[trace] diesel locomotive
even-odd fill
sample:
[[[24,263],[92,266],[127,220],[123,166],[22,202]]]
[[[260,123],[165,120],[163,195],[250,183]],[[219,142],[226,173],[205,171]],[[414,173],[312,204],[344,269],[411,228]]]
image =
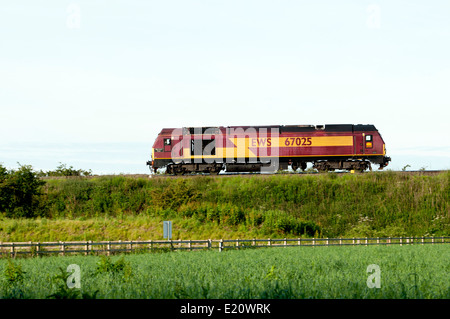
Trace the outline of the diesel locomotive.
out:
[[[147,162],[151,170],[156,171],[161,168],[166,168],[166,174],[206,173],[217,174],[222,171],[229,172],[272,172],[278,170],[286,170],[290,166],[294,171],[298,169],[305,170],[308,163],[312,163],[312,167],[321,172],[339,170],[349,170],[364,171],[368,169],[372,170],[371,164],[377,164],[381,170],[390,162],[391,158],[386,155],[386,148],[382,137],[374,125],[332,124],[326,125],[301,125],[202,127],[165,128],[159,133],[153,145],[151,160]]]

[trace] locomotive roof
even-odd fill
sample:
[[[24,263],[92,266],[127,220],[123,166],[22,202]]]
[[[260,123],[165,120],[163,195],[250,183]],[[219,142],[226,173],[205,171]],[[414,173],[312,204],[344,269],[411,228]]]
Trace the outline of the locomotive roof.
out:
[[[318,130],[326,131],[331,132],[341,132],[364,131],[377,131],[374,125],[370,124],[327,124],[325,125],[281,125],[253,126],[229,126],[225,127],[221,126],[216,126],[202,127],[202,132],[208,128],[217,128],[221,129],[232,128],[239,128],[246,129],[251,127],[256,129],[265,128],[269,129],[272,128],[278,128],[282,132],[310,132]],[[159,133],[162,135],[171,134],[175,128],[165,128]],[[191,135],[194,131],[194,127],[185,127],[191,131]]]

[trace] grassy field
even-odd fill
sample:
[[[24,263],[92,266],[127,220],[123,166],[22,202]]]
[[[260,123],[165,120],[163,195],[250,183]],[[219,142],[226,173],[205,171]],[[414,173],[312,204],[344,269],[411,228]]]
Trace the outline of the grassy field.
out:
[[[11,218],[4,213],[0,215],[0,241],[115,240],[162,239],[162,220],[173,220],[173,239],[314,237],[401,236],[450,236],[450,171],[435,175],[408,175],[389,171],[362,174],[304,174],[288,175],[220,177],[196,176],[189,178],[133,178],[121,176],[85,178],[47,179],[42,191],[41,205],[42,211],[37,218]]]
[[[273,299],[305,298],[384,299],[424,298],[429,299],[450,299],[450,258],[448,244],[435,245],[395,246],[349,246],[337,247],[267,248],[240,250],[154,253],[126,255],[109,257],[83,256],[30,258],[10,260],[0,259],[0,298],[99,298],[103,299],[170,298],[246,299],[250,298]],[[71,272],[65,271],[71,263],[80,266],[80,288],[67,289],[66,281]],[[379,269],[379,288],[369,288],[367,282],[373,271],[368,269],[369,265],[377,265]]]

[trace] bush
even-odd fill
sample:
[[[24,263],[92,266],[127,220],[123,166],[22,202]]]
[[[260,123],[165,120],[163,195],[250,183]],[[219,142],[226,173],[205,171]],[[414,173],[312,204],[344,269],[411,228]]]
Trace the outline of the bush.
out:
[[[24,280],[24,276],[26,272],[22,271],[22,264],[15,264],[12,260],[8,258],[8,263],[5,268],[3,274],[3,279],[1,282],[4,280],[5,284],[1,285],[2,286],[3,298],[12,299],[19,299],[24,298],[24,293],[22,288],[22,284]]]
[[[269,234],[273,232],[296,235],[300,235],[315,236],[316,234],[321,232],[321,227],[312,221],[304,221],[297,218],[282,211],[268,211],[264,216],[263,229]]]
[[[86,171],[81,169],[76,170],[71,166],[69,167],[65,164],[60,163],[56,170],[44,172],[42,170],[37,174],[41,177],[48,176],[91,176],[93,171],[89,170]]]
[[[198,188],[193,185],[193,181],[185,179],[178,179],[174,181],[164,181],[168,184],[163,184],[158,187],[151,190],[152,204],[156,206],[173,209],[177,208],[182,205],[201,199],[201,194]]]
[[[45,182],[39,179],[36,172],[33,171],[31,165],[21,165],[17,171],[9,170],[0,165],[0,211],[5,212],[7,217],[27,217],[25,218],[35,217],[43,214],[45,209],[44,201],[41,201],[42,197],[41,189]]]
[[[16,264],[9,259],[8,260],[8,264],[5,269],[4,272],[4,276],[9,286],[16,284],[20,284],[23,282],[25,273],[22,269],[22,267],[20,264]]]
[[[106,256],[101,256],[101,257],[97,264],[97,268],[95,273],[98,275],[101,274],[107,274],[105,273],[111,274],[114,276],[122,275],[126,279],[130,279],[132,275],[132,269],[129,262],[125,261],[123,256],[114,263],[111,258]]]

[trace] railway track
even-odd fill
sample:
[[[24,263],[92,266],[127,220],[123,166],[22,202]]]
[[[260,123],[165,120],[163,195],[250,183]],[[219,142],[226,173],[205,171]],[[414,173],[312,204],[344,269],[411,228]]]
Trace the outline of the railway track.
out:
[[[329,174],[331,173],[307,172],[302,172],[298,173],[290,172],[284,173],[221,173],[217,175],[207,174],[191,174],[179,175],[159,174],[139,175],[140,177],[163,178],[172,178],[189,177],[202,176],[221,177],[244,176],[248,177],[253,176],[265,176],[282,175],[303,176],[320,175]],[[441,173],[446,172],[445,170],[435,170],[423,171],[417,170],[419,171],[392,171],[404,175],[424,175],[428,176],[433,175],[437,175]],[[352,174],[351,172],[347,171],[337,171],[330,174]],[[370,174],[375,172],[356,172],[353,174]],[[128,176],[127,174],[123,176]]]

